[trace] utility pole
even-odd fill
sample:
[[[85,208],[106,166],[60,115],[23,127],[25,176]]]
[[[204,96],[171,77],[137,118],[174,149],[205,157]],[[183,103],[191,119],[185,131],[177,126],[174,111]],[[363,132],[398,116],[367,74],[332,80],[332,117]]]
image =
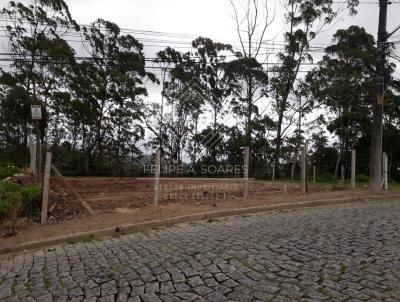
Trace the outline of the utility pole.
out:
[[[381,191],[382,181],[382,144],[383,122],[383,108],[384,100],[385,80],[386,44],[388,36],[386,29],[388,0],[379,0],[379,21],[378,28],[377,51],[376,74],[376,87],[377,97],[373,105],[373,120],[371,137],[370,172],[369,191],[373,193],[377,193]]]
[[[36,131],[36,166],[35,164],[36,170],[36,181],[40,183],[42,174],[41,176],[42,170],[41,172],[42,160],[42,151],[41,136],[40,125],[40,121],[42,118],[40,103],[37,97],[36,90],[36,84],[34,80],[33,81],[33,103],[40,109],[36,109],[41,113],[37,115],[39,116],[32,116],[33,121],[34,120]]]

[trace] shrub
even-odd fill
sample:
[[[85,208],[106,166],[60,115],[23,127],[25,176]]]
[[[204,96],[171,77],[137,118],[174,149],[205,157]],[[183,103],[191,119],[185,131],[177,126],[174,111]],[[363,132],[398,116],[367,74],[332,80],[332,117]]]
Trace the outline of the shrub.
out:
[[[356,177],[356,182],[361,183],[368,183],[369,181],[369,177],[367,175],[363,174],[357,174]]]
[[[41,190],[37,187],[21,187],[20,191],[22,199],[23,205],[23,209],[22,216],[30,217],[30,218],[39,216],[41,211]]]
[[[328,173],[324,173],[322,174],[316,178],[316,181],[322,183],[333,183],[334,181],[334,176],[332,174]]]
[[[3,179],[13,175],[16,173],[17,173],[21,170],[20,169],[16,167],[3,162],[1,163],[0,164],[0,179]]]
[[[27,187],[21,186],[11,182],[4,181],[0,181],[0,220],[7,220],[11,222],[15,222],[17,218],[22,217],[20,216],[33,217],[37,216],[40,212],[41,206],[41,190],[36,187]]]
[[[128,176],[131,177],[138,177],[142,176],[144,168],[143,170],[142,166],[136,163],[133,163],[128,173]]]
[[[0,195],[0,219],[2,220],[6,218],[12,207],[12,201],[11,203],[7,195],[9,194],[7,193]]]
[[[337,184],[332,184],[330,190],[331,191],[341,191],[346,189],[344,187]]]

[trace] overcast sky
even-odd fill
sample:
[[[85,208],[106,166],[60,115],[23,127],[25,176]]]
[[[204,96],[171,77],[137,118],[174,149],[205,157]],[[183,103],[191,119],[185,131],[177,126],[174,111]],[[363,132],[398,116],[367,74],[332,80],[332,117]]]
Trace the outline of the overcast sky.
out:
[[[148,57],[153,57],[157,51],[169,45],[176,48],[182,46],[182,50],[186,50],[191,39],[198,36],[210,37],[214,40],[238,45],[239,41],[235,27],[232,10],[229,0],[105,0],[66,0],[70,8],[73,17],[80,23],[88,24],[97,18],[101,18],[115,22],[122,28],[172,33],[185,35],[183,38],[136,34],[135,36],[145,44],[145,52]],[[312,43],[316,45],[330,43],[334,32],[340,28],[345,28],[354,24],[362,26],[370,33],[376,36],[378,19],[378,3],[371,0],[361,0],[357,16],[351,17],[347,14],[343,14],[340,20],[329,30],[323,33]],[[283,10],[279,1],[272,0],[270,4],[271,11],[276,6],[276,19],[267,33],[267,38],[276,38],[279,42],[283,40],[282,35],[284,31],[282,14]],[[393,0],[397,2],[390,5],[388,11],[388,32],[400,23],[400,4],[399,0]],[[314,57],[317,62],[321,54],[315,53]],[[161,43],[157,40],[169,40],[170,42]]]
[[[151,30],[167,32],[184,33],[192,35],[199,35],[210,36],[217,39],[226,40],[236,40],[235,26],[233,21],[231,8],[228,0],[111,0],[66,0],[69,6],[73,16],[81,23],[88,23],[99,17],[116,22],[120,26],[126,28]],[[345,16],[345,19],[338,23],[336,28],[341,28],[346,27],[352,24],[357,24],[365,27],[367,31],[374,34],[377,30],[378,10],[378,2],[374,3],[373,1],[361,0],[358,15],[353,18],[349,18]],[[388,29],[395,27],[400,21],[399,17],[400,13],[400,3],[395,3],[389,6],[388,15]],[[282,24],[282,20],[276,20],[276,27]],[[277,11],[281,10],[279,2],[277,0]]]
[[[98,18],[102,18],[116,23],[122,28],[127,29],[153,31],[173,34],[169,36],[147,34],[132,34],[144,44],[146,57],[154,57],[156,52],[168,46],[176,48],[182,47],[181,50],[187,50],[191,40],[198,36],[209,37],[217,41],[238,45],[239,41],[235,27],[232,8],[229,0],[66,0],[73,17],[78,23],[89,24]],[[361,25],[370,33],[376,36],[378,19],[378,3],[373,0],[360,0],[357,15],[353,17],[343,14],[340,20],[329,30],[319,35],[311,44],[324,46],[331,41],[333,33],[340,28],[346,28],[353,24]],[[269,6],[272,11],[276,6],[276,18],[266,34],[266,38],[271,39],[275,37],[277,41],[282,41],[284,29],[283,10],[280,0],[269,0]],[[388,10],[388,32],[400,24],[400,0],[394,0]],[[83,53],[82,47],[78,43],[74,43],[78,53]],[[321,53],[313,53],[315,61],[319,60]],[[10,1],[6,0],[0,0],[1,8]],[[176,37],[176,33],[183,36],[180,38]],[[160,40],[168,40],[168,42],[160,42]]]
[[[178,33],[194,36],[205,36],[225,42],[238,41],[229,0],[111,0],[66,0],[75,19],[80,23],[89,23],[100,17],[115,22],[122,28]],[[361,25],[370,33],[376,35],[378,19],[378,3],[370,0],[361,0],[357,15],[353,17],[344,14],[339,22],[329,31],[321,35],[316,42],[325,43],[330,42],[332,34],[339,28],[345,28],[353,24]],[[400,23],[400,1],[393,0],[397,2],[390,5],[388,11],[388,31]],[[270,32],[267,36],[271,39],[275,34],[283,31],[281,15],[282,9],[277,1],[277,17]],[[270,1],[272,7],[276,0]],[[282,35],[277,38],[282,41]]]

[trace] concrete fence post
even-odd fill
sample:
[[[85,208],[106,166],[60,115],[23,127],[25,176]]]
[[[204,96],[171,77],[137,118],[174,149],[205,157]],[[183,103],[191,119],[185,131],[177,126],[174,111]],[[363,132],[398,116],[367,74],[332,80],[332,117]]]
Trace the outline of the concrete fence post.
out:
[[[249,147],[245,147],[244,152],[244,185],[243,198],[246,200],[248,198],[249,188],[249,163],[250,153],[250,149]]]
[[[383,153],[383,184],[384,190],[388,190],[388,160],[387,153]]]
[[[356,150],[352,150],[351,165],[351,187],[354,189],[356,186]]]
[[[160,186],[160,179],[161,161],[161,153],[159,148],[156,152],[155,159],[155,188],[154,201],[154,205],[158,205],[159,204]]]
[[[307,155],[308,151],[308,144],[306,143],[302,149],[301,168],[301,192],[304,194],[308,192],[308,179],[307,175],[308,157]]]
[[[47,222],[48,207],[49,187],[50,175],[52,152],[47,152],[46,156],[43,182],[42,193],[42,201],[41,220],[41,224],[46,224]]]

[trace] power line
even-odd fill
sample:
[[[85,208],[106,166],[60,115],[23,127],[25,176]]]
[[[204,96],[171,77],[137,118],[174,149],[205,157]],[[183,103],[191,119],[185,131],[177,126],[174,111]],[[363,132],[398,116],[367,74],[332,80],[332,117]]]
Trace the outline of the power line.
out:
[[[49,62],[49,60],[44,60],[40,61],[35,59],[35,63],[53,63],[56,65],[72,66],[74,64],[67,62],[61,62],[57,61]],[[144,66],[145,69],[169,70],[172,70],[176,67],[164,66]],[[17,63],[15,62],[27,63],[31,63],[31,61],[29,60],[12,59],[4,58],[0,58],[0,62],[12,62]],[[131,64],[127,63],[102,63],[97,65],[102,66],[108,67],[107,66],[115,67],[120,66],[120,67],[124,66],[128,66]],[[299,70],[300,73],[305,73],[311,71],[309,70]],[[271,72],[274,70],[270,69],[265,71],[269,72]],[[191,62],[195,64],[200,62]],[[7,67],[12,67],[11,65]]]
[[[141,35],[145,35],[165,37],[174,37],[182,39],[186,38],[189,39],[188,43],[190,43],[195,39],[199,37],[198,35],[193,35],[178,33],[174,33],[158,31],[142,30],[129,29],[125,28],[120,28],[121,32],[138,34]],[[25,19],[0,18],[0,21],[20,22],[21,23],[30,24],[30,21]],[[77,37],[82,37],[83,33],[74,31],[67,29],[71,32],[64,32],[64,34]],[[269,40],[268,39],[264,41],[273,41],[269,44],[274,44],[280,46],[285,46],[285,41],[281,41]],[[331,44],[323,43],[318,43],[316,42],[311,45],[315,45],[315,47],[320,47],[324,45],[326,46]],[[231,44],[230,42],[238,43],[238,41],[232,41],[226,41],[225,42],[221,41],[223,43],[227,44]],[[93,27],[93,25],[79,24],[82,27]],[[254,40],[255,43],[259,43],[259,40]],[[185,41],[177,41],[181,43],[185,43]],[[158,40],[158,42],[163,41],[167,41],[165,40]],[[244,40],[245,44],[249,41]],[[100,27],[100,29],[105,29],[104,27]],[[5,26],[0,26],[1,27],[5,28]],[[46,22],[41,22],[44,23]],[[59,24],[62,25],[64,24]],[[143,39],[145,38],[140,38]]]
[[[27,53],[28,54],[20,53],[0,53],[0,56],[8,56],[8,58],[0,58],[1,61],[2,59],[9,60],[19,60],[12,57],[13,56],[28,56],[31,54]],[[74,56],[75,61],[76,60],[106,60],[107,58],[98,57],[94,56]],[[157,63],[167,63],[169,62],[164,62],[159,59],[161,58],[145,58],[144,61],[152,62]],[[262,63],[259,64],[263,65],[283,65],[283,63],[279,62],[266,62]],[[320,66],[319,65],[319,63],[305,62],[302,63],[302,65]],[[192,61],[187,63],[203,64],[205,63],[207,64],[211,64],[210,62],[196,61]],[[46,59],[51,58],[50,56],[46,55],[36,55],[37,57],[41,57]],[[198,59],[199,57],[194,56],[190,56],[189,59]],[[218,57],[224,58],[222,57],[226,57],[222,55]],[[229,61],[227,62],[222,62],[225,63],[229,63]],[[172,65],[175,62],[171,62]],[[186,62],[181,62],[184,63]]]

